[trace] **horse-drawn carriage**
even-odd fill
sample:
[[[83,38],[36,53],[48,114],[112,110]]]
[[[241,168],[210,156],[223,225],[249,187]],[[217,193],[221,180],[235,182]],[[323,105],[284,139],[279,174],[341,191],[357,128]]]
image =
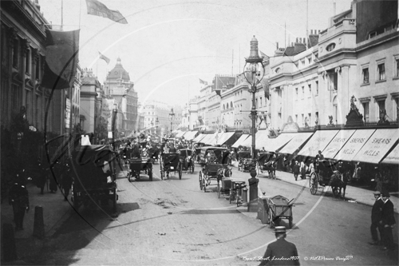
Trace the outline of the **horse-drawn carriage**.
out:
[[[340,196],[343,190],[343,197],[345,197],[346,187],[347,182],[348,184],[348,175],[341,166],[343,162],[338,162],[334,160],[321,160],[316,163],[316,171],[309,174],[309,186],[311,194],[314,195],[317,193],[319,187],[322,187],[323,191],[325,187],[330,186],[332,190],[333,195],[336,197]]]
[[[182,162],[180,158],[180,154],[178,153],[163,153],[162,155],[161,153],[160,166],[160,172],[161,178],[163,181],[164,177],[169,178],[169,175],[171,172],[178,173],[180,180],[182,177]]]
[[[105,204],[111,201],[114,213],[116,210],[116,202],[118,198],[116,191],[116,162],[117,154],[107,146],[101,145],[91,145],[89,146],[82,146],[73,152],[70,161],[74,176],[71,200],[72,200],[75,209],[78,209],[82,204],[86,207],[92,204],[96,205],[96,206]]]
[[[195,165],[194,161],[195,153],[190,149],[179,149],[180,157],[182,165],[182,170],[185,171],[192,173],[194,173]]]
[[[147,175],[148,175],[150,181],[152,181],[153,176],[152,167],[152,159],[148,157],[145,157],[141,158],[133,158],[129,160],[129,171],[127,175],[127,177],[130,183],[131,182],[133,177],[137,180],[140,179],[140,175],[142,172]]]
[[[208,146],[210,147],[202,147],[200,152],[199,159],[201,167],[201,171],[199,173],[199,184],[201,190],[207,191],[207,186],[211,185],[211,179],[216,180],[217,189],[218,197],[220,197],[221,191],[221,182],[224,177],[232,177],[232,170],[228,167],[229,157],[230,152],[227,148]]]
[[[245,172],[246,171],[250,171],[254,166],[255,168],[255,164],[252,159],[251,152],[249,151],[239,151],[237,154],[238,166],[238,170],[241,171]]]
[[[257,174],[264,173],[262,172],[267,171],[268,173],[268,177],[275,180],[276,176],[275,174],[277,166],[277,162],[276,158],[273,153],[264,152],[258,154],[257,163],[256,162],[257,168],[256,166]]]

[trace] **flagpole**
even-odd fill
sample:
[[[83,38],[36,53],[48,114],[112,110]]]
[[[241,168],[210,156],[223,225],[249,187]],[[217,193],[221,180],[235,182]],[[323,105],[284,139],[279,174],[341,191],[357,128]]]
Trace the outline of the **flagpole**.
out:
[[[63,0],[61,0],[61,31],[63,31]]]

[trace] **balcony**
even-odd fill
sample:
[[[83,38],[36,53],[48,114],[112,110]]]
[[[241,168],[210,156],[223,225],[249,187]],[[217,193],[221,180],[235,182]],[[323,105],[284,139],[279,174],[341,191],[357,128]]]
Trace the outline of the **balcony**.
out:
[[[354,19],[349,19],[347,18],[335,24],[331,27],[321,32],[320,31],[319,43],[322,43],[335,36],[344,32],[348,32],[355,33],[356,31],[356,20]]]

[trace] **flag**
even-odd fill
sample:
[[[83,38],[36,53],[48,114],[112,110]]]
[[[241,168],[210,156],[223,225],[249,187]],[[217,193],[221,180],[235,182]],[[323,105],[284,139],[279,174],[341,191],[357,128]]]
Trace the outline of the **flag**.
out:
[[[122,24],[126,24],[128,23],[124,16],[118,11],[108,9],[105,5],[100,2],[96,0],[86,0],[87,8],[87,13],[92,15],[104,17],[114,21]]]
[[[199,79],[200,84],[208,85],[209,84],[205,81],[201,79]]]
[[[79,30],[71,31],[58,31],[46,30],[46,39],[45,64],[44,71],[41,83],[41,86],[53,89],[63,89],[71,87],[72,83],[74,80],[76,72],[78,60],[79,42]]]
[[[104,55],[99,52],[100,55],[100,59],[104,59],[102,60],[106,61],[107,65],[108,64],[110,63],[110,59]]]

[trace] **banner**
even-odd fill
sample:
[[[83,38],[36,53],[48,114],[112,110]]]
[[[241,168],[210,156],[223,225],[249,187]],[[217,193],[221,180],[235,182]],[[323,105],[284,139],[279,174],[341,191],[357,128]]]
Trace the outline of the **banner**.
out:
[[[128,23],[124,16],[118,11],[108,9],[105,5],[100,2],[96,0],[86,0],[88,14],[98,16],[104,17],[114,21],[122,24],[126,24]]]
[[[46,30],[46,40],[45,63],[44,72],[41,83],[42,87],[53,89],[61,89],[70,88],[74,80],[78,62],[79,40],[79,34],[80,30],[70,31],[58,31]]]

